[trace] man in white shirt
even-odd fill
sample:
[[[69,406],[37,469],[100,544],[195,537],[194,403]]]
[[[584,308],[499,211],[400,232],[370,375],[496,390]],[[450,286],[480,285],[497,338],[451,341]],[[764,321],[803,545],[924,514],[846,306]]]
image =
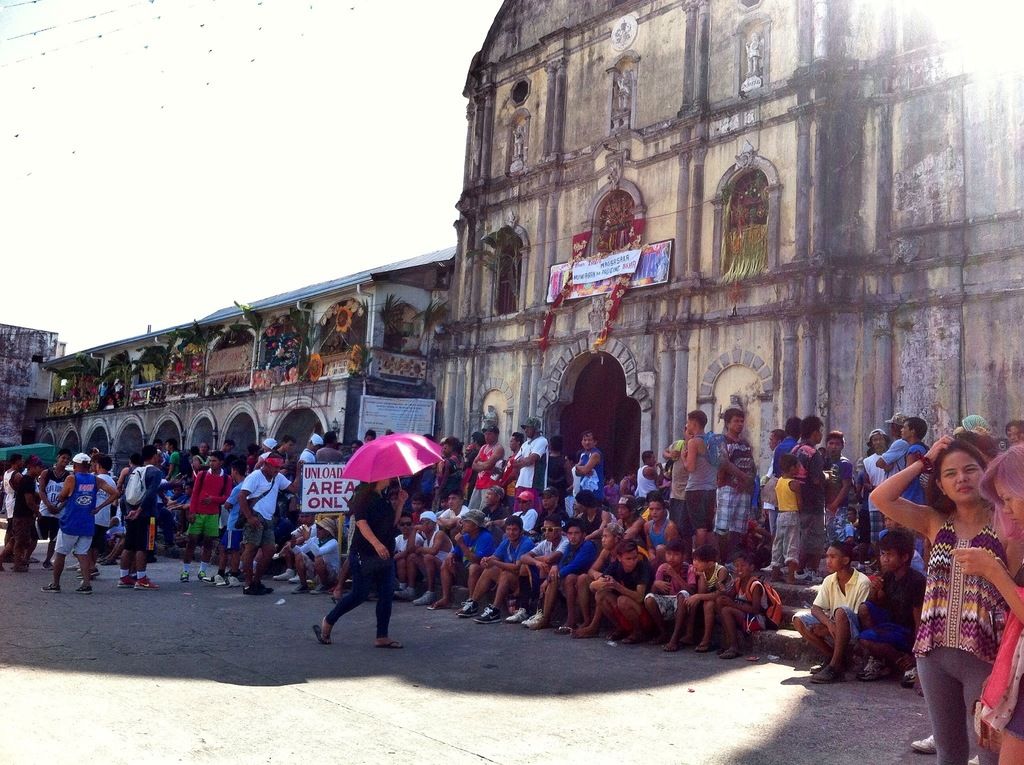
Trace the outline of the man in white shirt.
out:
[[[314,432],[310,437],[306,448],[301,453],[298,459],[300,465],[303,463],[312,464],[316,463],[316,450],[323,446],[324,442],[322,436]],[[301,471],[301,467],[298,469]]]
[[[544,488],[548,442],[540,433],[541,420],[536,417],[528,417],[521,426],[526,439],[515,458],[515,463],[519,470],[516,485],[516,496],[521,495],[525,490],[533,494],[533,506],[537,504],[540,489]]]
[[[242,538],[243,549],[242,558],[242,569],[246,577],[247,586],[242,590],[245,595],[262,595],[271,593],[273,589],[264,586],[261,580],[267,566],[275,551],[273,520],[276,510],[278,495],[281,490],[297,491],[299,477],[290,482],[279,472],[284,465],[284,459],[272,453],[263,459],[262,466],[248,475],[243,482],[239,497],[240,519],[245,521]],[[257,560],[256,553],[263,551]],[[256,570],[252,568],[256,559]]]
[[[337,520],[328,517],[317,521],[314,532],[300,545],[295,548],[295,569],[300,581],[293,593],[313,592],[317,594],[330,592],[336,583],[340,566],[339,547],[337,539]],[[308,579],[315,579],[317,586],[311,591],[308,585]]]

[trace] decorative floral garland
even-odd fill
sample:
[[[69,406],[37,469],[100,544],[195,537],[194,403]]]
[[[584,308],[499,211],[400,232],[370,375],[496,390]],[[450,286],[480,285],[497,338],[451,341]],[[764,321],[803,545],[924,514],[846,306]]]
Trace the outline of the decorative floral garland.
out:
[[[599,348],[605,344],[612,331],[613,324],[618,314],[623,296],[628,289],[632,275],[624,275],[617,278],[615,285],[609,295],[608,302],[608,310],[604,325],[600,333],[594,343],[594,349]]]
[[[546,351],[549,345],[549,335],[553,322],[556,310],[568,296],[571,291],[572,285],[571,268],[567,274],[566,281],[558,295],[555,298],[545,315],[539,340],[539,346],[542,353]]]

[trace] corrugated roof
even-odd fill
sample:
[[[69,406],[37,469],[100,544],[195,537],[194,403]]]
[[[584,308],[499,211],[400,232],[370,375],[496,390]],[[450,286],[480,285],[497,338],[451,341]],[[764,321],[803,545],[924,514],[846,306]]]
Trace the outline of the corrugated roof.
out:
[[[375,268],[308,286],[262,299],[249,304],[253,309],[259,311],[291,304],[371,281],[375,278],[400,271],[448,261],[454,258],[456,250],[454,246]],[[169,327],[156,331],[114,341],[61,357],[48,360],[46,364],[53,364],[72,359],[79,353],[99,353],[121,345],[153,340],[159,336],[180,328],[191,326],[190,322]],[[221,309],[198,320],[200,324],[219,322],[242,315],[240,310],[233,305]]]

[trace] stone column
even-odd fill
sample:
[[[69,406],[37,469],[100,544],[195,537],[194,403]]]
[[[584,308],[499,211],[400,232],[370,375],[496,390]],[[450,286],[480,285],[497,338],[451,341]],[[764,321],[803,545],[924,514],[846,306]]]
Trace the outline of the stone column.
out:
[[[814,0],[813,9],[813,58],[816,60],[827,58],[829,49],[828,30],[828,4],[827,0]]]
[[[519,353],[520,383],[518,391],[516,391],[516,404],[517,416],[522,420],[533,414],[530,408],[530,399],[532,383],[531,375],[532,371],[529,348],[523,348]]]
[[[465,428],[466,416],[466,401],[469,394],[467,383],[468,377],[466,366],[473,363],[467,347],[460,346],[455,359],[455,377],[454,394],[452,398],[454,409],[452,419],[452,425],[447,435],[462,434]],[[461,374],[459,368],[460,362],[462,366]]]
[[[696,99],[699,109],[706,109],[708,101],[709,63],[710,36],[709,31],[710,22],[709,5],[708,0],[700,0],[698,11],[696,86]]]
[[[671,442],[672,411],[673,375],[675,363],[675,350],[672,343],[672,334],[668,331],[662,331],[658,338],[660,349],[658,360],[658,376],[656,382],[657,406],[657,418],[656,425],[657,441],[652,448],[660,455],[661,451]]]
[[[893,333],[890,314],[883,312],[874,317],[874,340],[875,344],[873,378],[874,397],[873,406],[873,427],[891,417],[893,413]]]
[[[475,122],[476,106],[475,101],[471,98],[467,105],[466,118],[467,116],[467,134],[465,156],[464,179],[464,186],[468,186],[470,182],[475,179],[475,166],[474,152],[476,148],[475,135]]]
[[[812,62],[813,48],[813,17],[812,0],[797,0],[798,26],[798,66],[807,66]]]
[[[690,266],[690,273],[697,275],[701,274],[701,244],[704,189],[704,164],[707,151],[706,146],[698,146],[693,153],[693,158],[691,203],[691,212],[689,232],[690,238],[690,250],[689,254]]]
[[[557,190],[549,194],[546,221],[544,272],[546,281],[550,267],[555,264],[558,256],[558,245],[559,221],[558,210],[559,194]]]
[[[457,364],[454,358],[449,357],[446,361],[446,367],[445,384],[443,390],[443,431],[445,435],[453,433],[455,425]]]
[[[684,151],[679,154],[679,165],[677,187],[676,233],[675,237],[673,259],[673,280],[679,280],[689,274],[687,254],[687,238],[689,209],[690,175],[690,152]]]
[[[818,112],[815,122],[815,133],[813,161],[814,165],[813,181],[814,189],[811,214],[812,220],[812,246],[810,252],[811,257],[817,259],[825,255],[826,243],[826,226],[825,213],[827,185],[829,176],[827,162],[827,115]]]
[[[531,415],[539,415],[537,408],[541,384],[542,360],[536,341],[539,336],[542,321],[534,321],[531,325],[530,341],[531,345],[528,351],[530,384],[528,400],[528,409]]]
[[[537,226],[531,246],[531,250],[525,260],[524,267],[533,273],[534,280],[533,303],[539,306],[545,306],[549,272],[547,266],[548,249],[546,241],[546,234],[548,195],[541,195],[537,201]]]
[[[877,151],[876,200],[876,226],[875,249],[889,251],[889,234],[891,225],[893,160],[892,145],[893,141],[892,108],[890,104],[885,103],[878,106]],[[888,283],[890,280],[879,280]]]
[[[801,261],[809,258],[809,198],[811,179],[810,134],[811,119],[809,113],[803,112],[797,117],[797,128],[798,132],[796,166],[797,183],[795,209],[795,236],[796,258]]]
[[[816,413],[817,409],[816,393],[817,387],[817,363],[816,359],[817,327],[814,320],[808,318],[803,321],[800,354],[798,404],[801,417]]]
[[[681,438],[685,429],[688,406],[688,382],[689,350],[690,330],[677,330],[674,362],[673,399],[672,440]]]
[[[558,68],[556,60],[545,64],[546,80],[545,109],[545,126],[542,157],[547,157],[553,153],[553,136],[556,119],[557,74]]]
[[[689,2],[685,8],[686,18],[685,22],[684,43],[683,93],[679,116],[692,109],[694,104],[694,71],[696,67],[697,31],[697,2]]]
[[[494,102],[495,94],[493,86],[489,86],[485,92],[483,111],[483,123],[481,161],[481,170],[480,177],[485,180],[491,178],[491,165],[494,122]]]
[[[780,380],[782,411],[782,418],[784,419],[794,415],[799,416],[797,409],[797,388],[798,384],[797,361],[797,328],[795,319],[787,318],[781,321],[782,339],[782,358]]]
[[[563,149],[563,138],[566,113],[567,81],[566,67],[567,63],[565,58],[561,58],[557,60],[557,67],[556,81],[557,85],[556,96],[556,120],[552,137],[552,153],[560,153]]]

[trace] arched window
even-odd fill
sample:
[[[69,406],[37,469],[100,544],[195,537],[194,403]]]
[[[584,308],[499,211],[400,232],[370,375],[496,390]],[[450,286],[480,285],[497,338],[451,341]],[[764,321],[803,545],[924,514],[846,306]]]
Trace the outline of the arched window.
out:
[[[627,248],[633,238],[633,225],[635,213],[635,206],[633,198],[628,192],[621,190],[616,190],[611,192],[601,205],[597,218],[597,234],[596,253],[605,254],[616,252]]]
[[[735,178],[723,191],[723,219],[725,224],[721,255],[723,280],[730,281],[744,279],[764,272],[768,265],[768,222],[769,214],[768,179],[760,169],[751,169]]]
[[[494,314],[499,315],[514,313],[519,310],[519,304],[522,270],[522,257],[525,244],[523,238],[508,224],[484,237],[481,241],[485,248],[474,253],[483,259],[483,263],[494,275]]]

